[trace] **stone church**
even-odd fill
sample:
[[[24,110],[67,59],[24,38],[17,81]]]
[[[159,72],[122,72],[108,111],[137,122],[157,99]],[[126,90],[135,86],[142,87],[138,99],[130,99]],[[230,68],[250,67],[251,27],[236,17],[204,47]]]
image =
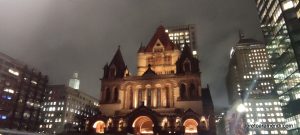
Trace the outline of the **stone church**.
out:
[[[181,51],[170,39],[163,26],[159,26],[147,46],[142,46],[138,49],[137,56],[137,75],[131,74],[122,56],[121,49],[119,47],[110,63],[104,66],[104,73],[101,82],[101,87],[100,108],[101,114],[91,117],[87,122],[89,132],[97,134],[118,134],[155,135],[175,134],[200,135],[215,135],[215,123],[213,105],[209,87],[203,88],[201,82],[201,74],[199,66],[199,60],[193,56],[190,48],[187,44]]]

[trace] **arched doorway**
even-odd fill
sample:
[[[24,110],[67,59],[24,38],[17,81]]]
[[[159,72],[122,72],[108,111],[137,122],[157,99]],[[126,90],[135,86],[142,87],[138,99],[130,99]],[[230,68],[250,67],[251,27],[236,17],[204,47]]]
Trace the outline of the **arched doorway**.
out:
[[[96,131],[96,133],[100,133],[103,134],[104,132],[105,127],[105,123],[102,121],[96,121],[93,125],[93,127]]]
[[[185,134],[188,135],[194,135],[195,133],[195,135],[199,132],[197,130],[198,122],[196,120],[192,119],[188,119],[184,121],[183,125],[185,128]]]
[[[145,116],[140,116],[138,117],[134,120],[134,121],[132,126],[134,130],[134,134],[139,135],[153,135],[153,126],[154,126],[153,122],[149,117]]]

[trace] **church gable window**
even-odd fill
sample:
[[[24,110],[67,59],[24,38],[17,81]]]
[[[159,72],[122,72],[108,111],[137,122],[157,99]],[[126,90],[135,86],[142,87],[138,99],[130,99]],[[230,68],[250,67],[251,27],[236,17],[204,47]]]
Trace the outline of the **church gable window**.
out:
[[[157,40],[156,43],[153,48],[153,52],[156,53],[160,53],[164,51],[164,47],[160,41],[161,40]]]
[[[189,60],[187,59],[186,59],[183,64],[183,70],[186,72],[191,72],[191,64]]]
[[[112,65],[109,71],[109,77],[116,77],[116,67],[113,65]]]

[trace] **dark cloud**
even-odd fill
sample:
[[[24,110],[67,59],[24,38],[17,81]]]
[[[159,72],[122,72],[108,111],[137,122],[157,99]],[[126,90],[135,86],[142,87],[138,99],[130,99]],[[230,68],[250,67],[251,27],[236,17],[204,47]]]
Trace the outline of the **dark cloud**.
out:
[[[157,0],[146,1],[136,0],[121,1],[117,0],[61,0],[57,1],[49,0],[31,0],[23,1],[1,0],[0,5],[0,51],[37,68],[45,74],[49,75],[52,84],[66,83],[73,72],[79,72],[81,80],[81,88],[89,94],[99,97],[100,82],[99,79],[102,75],[102,68],[105,63],[110,61],[118,45],[121,45],[122,51],[126,62],[132,72],[136,72],[136,52],[141,42],[145,44],[149,41],[157,26],[161,24],[170,26],[174,25],[189,24],[196,24],[197,30],[197,43],[200,56],[203,85],[210,84],[213,98],[217,109],[227,106],[227,100],[225,82],[225,76],[228,64],[230,48],[237,42],[238,38],[237,32],[240,28],[250,37],[261,39],[261,33],[258,28],[258,21],[254,1],[248,0],[168,0],[165,1]]]

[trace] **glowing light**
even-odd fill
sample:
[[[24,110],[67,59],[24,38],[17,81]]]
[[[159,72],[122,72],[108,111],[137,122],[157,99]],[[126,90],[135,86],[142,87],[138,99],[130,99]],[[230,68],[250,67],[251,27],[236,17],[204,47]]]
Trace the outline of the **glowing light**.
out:
[[[193,55],[197,55],[197,51],[193,51]]]
[[[19,72],[15,69],[10,68],[8,71],[10,73],[16,76],[19,76]]]
[[[14,94],[14,90],[6,88],[5,87],[4,91],[10,93]]]
[[[283,9],[286,10],[287,10],[294,7],[293,2],[291,1],[287,1],[283,3]]]
[[[244,104],[239,104],[237,107],[237,111],[241,113],[246,111],[246,106],[245,108]]]
[[[231,59],[234,53],[234,48],[232,46],[230,53],[230,57]]]

